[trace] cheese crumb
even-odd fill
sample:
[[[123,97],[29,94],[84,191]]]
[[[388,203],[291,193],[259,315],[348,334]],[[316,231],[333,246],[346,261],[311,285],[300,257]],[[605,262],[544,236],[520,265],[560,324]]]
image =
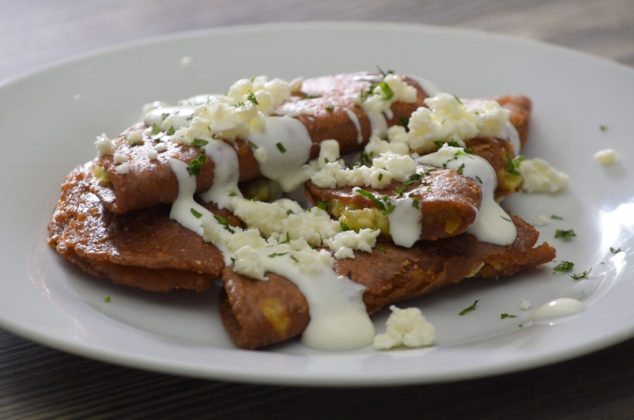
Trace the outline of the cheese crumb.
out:
[[[116,164],[120,164],[128,161],[129,160],[129,156],[127,154],[123,153],[115,152],[113,156],[113,162]]]
[[[387,321],[387,331],[383,334],[376,335],[373,342],[374,348],[378,350],[386,350],[401,346],[413,348],[429,346],[433,344],[435,340],[435,329],[433,325],[426,320],[419,308],[411,308],[401,309],[393,305],[389,307],[392,312]]]
[[[610,148],[606,148],[598,151],[594,154],[594,158],[596,162],[603,166],[608,166],[613,165],[617,161],[619,156],[615,150]]]
[[[154,160],[158,158],[158,152],[156,149],[152,148],[147,150],[147,156],[149,160]]]
[[[159,153],[165,152],[167,149],[168,148],[166,143],[162,142],[160,142],[154,145],[154,149]]]
[[[114,152],[115,148],[113,143],[111,139],[104,133],[96,137],[95,145],[98,152],[99,156],[111,154]]]
[[[143,139],[143,130],[131,130],[126,136],[126,141],[127,141],[129,145],[133,145],[142,143]]]
[[[376,239],[380,233],[380,230],[368,229],[362,229],[357,232],[351,230],[341,232],[331,238],[326,239],[325,243],[334,253],[335,258],[340,259],[351,258],[351,259],[355,258],[353,250],[358,250],[366,252],[371,252],[376,243]]]
[[[115,171],[119,174],[128,174],[130,171],[130,166],[129,162],[125,162],[115,167]]]
[[[518,168],[518,172],[522,175],[524,181],[522,187],[523,191],[530,193],[539,193],[543,192],[550,193],[554,193],[564,189],[567,185],[569,177],[566,173],[559,171],[547,162],[547,161],[537,158],[535,159],[525,159]]]

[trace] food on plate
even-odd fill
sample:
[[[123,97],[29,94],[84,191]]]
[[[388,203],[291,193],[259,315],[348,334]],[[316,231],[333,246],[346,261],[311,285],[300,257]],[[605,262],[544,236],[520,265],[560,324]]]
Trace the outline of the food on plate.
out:
[[[336,260],[335,271],[364,286],[363,301],[368,312],[373,313],[396,302],[424,295],[441,287],[458,283],[463,280],[476,277],[493,279],[508,276],[526,267],[531,267],[553,260],[556,251],[548,244],[536,245],[539,233],[520,217],[512,217],[518,233],[514,243],[508,246],[494,245],[478,241],[473,235],[465,234],[437,241],[421,241],[410,248],[399,247],[387,242],[381,243],[370,253],[358,253],[354,259]],[[225,268],[221,312],[223,322],[227,331],[238,346],[245,348],[255,348],[284,341],[301,334],[310,322],[309,306],[304,296],[293,282],[279,275],[269,274],[267,282],[256,281]]]
[[[496,100],[464,99],[442,92],[426,81],[383,71],[337,75],[289,82],[260,76],[235,82],[226,95],[202,95],[182,101],[176,107],[157,102],[145,106],[142,120],[111,141],[105,134],[97,137],[98,157],[69,173],[49,227],[49,243],[59,254],[93,275],[111,278],[115,283],[153,291],[180,289],[205,290],[218,280],[223,286],[220,313],[228,333],[239,347],[257,348],[284,341],[301,334],[303,343],[314,349],[341,350],[364,347],[372,343],[375,329],[368,315],[382,308],[473,277],[498,278],[553,260],[556,251],[548,244],[537,244],[538,232],[520,217],[508,215],[498,202],[521,187],[522,177],[517,171],[521,146],[526,142],[531,103],[525,96],[505,96]]]

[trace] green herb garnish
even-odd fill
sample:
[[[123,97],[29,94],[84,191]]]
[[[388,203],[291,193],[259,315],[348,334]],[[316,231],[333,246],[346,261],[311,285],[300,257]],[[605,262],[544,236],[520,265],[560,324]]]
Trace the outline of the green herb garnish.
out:
[[[463,103],[460,98],[456,95],[452,95],[459,104],[463,105]]]
[[[475,177],[478,182],[482,184],[483,184],[483,183],[482,179],[478,176],[476,175]]]
[[[155,124],[152,125],[151,135],[154,136],[158,135],[161,131],[161,130],[159,126]]]
[[[391,100],[394,96],[394,94],[391,88],[386,82],[382,81],[378,83],[378,85],[382,93],[383,99],[387,101]]]
[[[393,70],[389,69],[386,71],[384,71],[381,67],[377,65],[377,67],[376,65],[378,71],[384,78],[388,75],[390,74],[394,74],[396,72]]]
[[[162,122],[168,117],[169,117],[170,114],[168,113],[162,113],[161,116],[161,122]]]
[[[465,166],[465,165],[466,164],[462,163],[457,170],[457,172],[459,175],[463,175],[464,170]]]
[[[608,130],[608,129],[607,125],[603,124],[602,123],[599,127],[600,131],[604,132]]]
[[[393,212],[395,208],[395,205],[391,203],[390,198],[386,196],[383,196],[382,199],[377,198],[377,197],[369,191],[359,188],[354,191],[360,195],[366,198],[372,202],[387,215]]]
[[[410,117],[408,117],[404,116],[400,118],[400,125],[406,128],[408,128]]]
[[[281,153],[286,153],[287,150],[281,142],[279,142],[275,144],[277,148],[280,152]]]
[[[166,134],[170,136],[174,135],[175,131],[174,127],[172,126],[170,126],[166,132]]]
[[[503,216],[500,215],[501,218],[506,221],[512,223],[512,220],[510,218]]]
[[[572,229],[567,230],[557,229],[555,233],[555,238],[560,239],[567,241],[571,240],[572,238],[576,237],[576,232]]]
[[[247,100],[249,100],[251,102],[255,105],[259,105],[259,104],[255,95],[254,92],[250,91],[248,97],[247,95]]]
[[[290,257],[294,262],[298,263],[299,261],[295,256],[291,254]]]
[[[612,254],[615,255],[621,252],[623,252],[622,249],[623,248],[616,248],[610,247],[609,249]]]
[[[589,269],[580,273],[576,273],[571,275],[571,278],[574,280],[578,280],[588,278],[588,274],[592,271],[592,268]]]
[[[325,107],[325,110],[330,113],[332,113],[334,111],[335,107],[333,105],[329,105]]]
[[[206,140],[198,138],[197,138],[193,140],[192,145],[198,147],[202,147],[206,146],[209,142]]]
[[[458,315],[463,316],[475,310],[479,301],[480,300],[475,300],[470,306],[465,308],[458,313],[460,314]]]
[[[520,174],[518,170],[521,165],[521,163],[525,160],[525,156],[519,155],[512,158],[508,156],[506,164],[506,168],[508,172],[512,174],[518,175]]]
[[[197,218],[201,218],[202,217],[202,213],[198,212],[196,209],[192,208],[190,208],[190,211],[193,216]]]
[[[553,272],[566,273],[571,271],[574,267],[574,263],[570,261],[562,261],[553,268]]]
[[[415,198],[412,201],[412,207],[418,209],[420,209],[420,203],[419,199]]]
[[[326,202],[322,201],[317,201],[316,206],[322,210],[327,211],[328,206]]]
[[[234,231],[230,226],[228,221],[223,217],[219,215],[215,214],[214,213],[214,217],[217,222],[221,225],[222,225],[224,229],[231,233],[234,233]]]
[[[556,220],[563,220],[563,217],[562,217],[558,215],[552,214],[550,217],[551,219]]]
[[[188,172],[190,176],[195,175],[197,176],[200,172],[206,160],[206,154],[204,153],[200,153],[198,157],[194,159],[188,164],[187,171]]]
[[[517,316],[513,314],[505,313],[501,313],[500,315],[500,319],[503,319],[516,318]]]
[[[280,253],[273,253],[268,255],[269,258],[275,258],[273,257],[283,256],[288,254],[288,252],[282,252]]]
[[[340,227],[341,231],[349,231],[350,229],[350,228],[345,222],[341,221],[340,222]]]
[[[459,144],[456,140],[436,140],[432,142],[440,149],[444,144],[447,144],[448,146],[462,148],[463,146]]]
[[[111,296],[109,295],[105,295],[103,299],[104,303],[110,303],[111,301]]]
[[[290,242],[290,236],[289,232],[286,232],[286,235],[284,240],[279,243],[281,244],[286,244]]]

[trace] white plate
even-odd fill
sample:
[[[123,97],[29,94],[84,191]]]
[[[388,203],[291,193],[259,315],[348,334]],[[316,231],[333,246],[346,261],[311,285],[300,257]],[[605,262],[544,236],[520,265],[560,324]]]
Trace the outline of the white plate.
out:
[[[0,287],[0,325],[7,330],[52,347],[88,357],[139,368],[209,378],[283,384],[348,385],[421,383],[478,377],[529,368],[571,358],[634,336],[633,274],[634,224],[633,179],[630,166],[634,161],[632,101],[634,94],[634,71],[614,63],[548,45],[484,33],[410,25],[343,23],[301,23],[229,28],[162,38],[79,58],[14,81],[0,87],[0,123],[4,140],[0,186],[3,226],[0,253],[4,275]],[[94,135],[104,132],[114,135],[137,119],[142,103],[158,99],[170,101],[202,92],[223,92],[234,79],[260,74],[288,78],[370,69],[377,65],[424,77],[463,98],[525,92],[535,101],[528,156],[543,156],[571,175],[571,187],[561,195],[517,195],[507,202],[510,208],[531,222],[539,215],[561,214],[565,219],[542,228],[542,238],[556,245],[560,259],[575,261],[579,270],[593,267],[590,279],[575,282],[566,274],[552,275],[551,265],[521,274],[509,281],[472,281],[414,302],[438,328],[438,345],[430,349],[382,352],[367,349],[346,353],[317,353],[304,348],[296,342],[263,351],[235,350],[220,325],[215,303],[216,290],[203,294],[181,293],[155,295],[114,287],[109,282],[91,278],[63,261],[45,245],[45,229],[65,174],[74,166],[95,156]],[[531,300],[535,306],[565,295],[584,300],[587,309],[577,316],[539,325],[528,325],[518,307],[521,297]],[[609,168],[599,167],[592,158],[597,149],[613,147],[621,154],[621,163]],[[566,244],[552,238],[555,228],[575,228],[578,237]],[[479,298],[479,308],[465,317],[456,314]],[[179,60],[186,55],[192,57],[192,66],[182,67]],[[379,331],[384,328],[385,312],[376,318]],[[502,312],[518,314],[519,318],[500,320]],[[624,252],[612,256],[608,247],[621,247]],[[111,303],[102,302],[105,295],[112,295]]]

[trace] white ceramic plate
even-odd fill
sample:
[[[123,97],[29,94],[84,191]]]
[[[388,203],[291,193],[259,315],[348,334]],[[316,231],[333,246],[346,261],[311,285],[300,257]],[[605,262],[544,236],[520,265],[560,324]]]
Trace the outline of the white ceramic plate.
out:
[[[0,287],[0,327],[35,341],[83,356],[139,368],[209,378],[285,384],[353,385],[421,383],[478,377],[529,368],[571,358],[634,336],[634,290],[632,260],[634,245],[634,179],[630,165],[634,162],[632,104],[634,93],[634,71],[614,63],[548,45],[484,33],[410,25],[342,23],[301,23],[229,28],[162,38],[78,58],[6,84],[0,88],[0,124],[4,137],[0,184],[2,228],[0,256],[4,274]],[[296,342],[263,351],[245,351],[234,348],[221,327],[215,303],[216,289],[207,293],[148,294],[117,287],[84,274],[60,259],[45,243],[47,225],[64,175],[74,166],[95,156],[93,138],[103,131],[113,136],[138,118],[142,104],[157,99],[172,101],[201,92],[223,92],[235,79],[260,74],[289,78],[370,69],[378,65],[427,78],[449,91],[464,97],[490,96],[507,93],[527,93],[535,102],[528,156],[542,156],[572,176],[569,189],[560,195],[515,195],[506,205],[530,221],[555,213],[565,218],[542,228],[542,238],[557,246],[560,259],[575,261],[579,270],[593,269],[589,279],[575,282],[566,274],[552,275],[552,265],[515,276],[511,281],[471,281],[409,304],[420,306],[438,330],[438,344],[430,349],[382,352],[367,349],[346,353],[320,353],[308,350]],[[518,302],[525,297],[536,306],[564,295],[584,300],[587,309],[576,316],[538,325],[526,323]],[[621,155],[619,164],[608,168],[597,166],[592,157],[597,150],[613,146]],[[555,228],[574,228],[578,236],[567,244],[552,238]],[[479,298],[479,308],[465,317],[456,314]],[[384,330],[385,312],[376,318],[378,331]],[[179,60],[186,55],[192,58],[191,66],[182,67]],[[519,318],[500,320],[502,312],[517,314]],[[612,256],[608,247],[622,248],[623,252]],[[111,303],[102,302],[105,295],[112,295]]]

